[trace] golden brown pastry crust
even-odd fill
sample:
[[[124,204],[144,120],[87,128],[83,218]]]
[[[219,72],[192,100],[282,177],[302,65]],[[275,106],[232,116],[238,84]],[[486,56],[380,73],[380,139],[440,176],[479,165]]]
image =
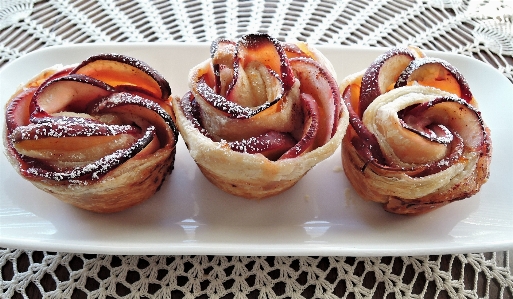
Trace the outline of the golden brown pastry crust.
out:
[[[176,150],[177,133],[170,126],[164,130],[167,137],[161,140],[167,140],[167,144],[161,144],[159,148],[150,153],[142,151],[130,159],[97,178],[70,180],[57,180],[39,176],[27,175],[22,169],[23,162],[19,161],[14,151],[8,149],[11,147],[5,122],[3,140],[6,155],[15,170],[24,178],[40,189],[56,197],[62,201],[83,209],[101,213],[108,213],[121,211],[144,201],[151,197],[161,186],[167,176],[173,169]],[[6,107],[21,93],[28,88],[40,86],[45,80],[54,74],[70,66],[57,65],[43,71],[18,89],[8,102]],[[171,111],[171,107],[166,107],[165,110]]]

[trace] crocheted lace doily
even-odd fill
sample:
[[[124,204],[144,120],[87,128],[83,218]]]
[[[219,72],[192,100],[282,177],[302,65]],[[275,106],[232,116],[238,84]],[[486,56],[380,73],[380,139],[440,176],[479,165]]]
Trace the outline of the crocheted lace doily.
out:
[[[33,2],[29,0],[2,0],[0,4],[0,66],[35,49],[61,44],[76,43],[149,41],[210,41],[218,37],[235,38],[250,32],[265,32],[284,40],[303,40],[316,44],[383,46],[414,44],[429,50],[449,51],[475,57],[492,65],[513,82],[513,3],[509,0],[469,0],[297,1],[288,0],[260,1],[192,1],[110,0],[86,1],[58,0]],[[2,269],[0,294],[2,298],[19,297],[70,298],[81,294],[94,298],[184,298],[202,297],[207,298],[302,298],[306,297],[329,298],[369,298],[376,297],[399,298],[513,298],[513,278],[510,271],[511,256],[506,252],[407,257],[235,257],[213,256],[129,256],[95,255],[30,251],[19,249],[0,249],[0,265]]]

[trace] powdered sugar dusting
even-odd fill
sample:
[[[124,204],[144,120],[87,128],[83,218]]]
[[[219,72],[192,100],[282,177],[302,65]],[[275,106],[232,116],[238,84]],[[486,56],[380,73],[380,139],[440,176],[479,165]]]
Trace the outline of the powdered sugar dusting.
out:
[[[36,177],[50,180],[84,184],[89,180],[98,180],[105,174],[133,157],[147,146],[155,138],[163,137],[160,144],[175,143],[178,137],[178,131],[172,118],[163,107],[170,95],[169,85],[165,79],[143,62],[131,57],[115,54],[100,54],[92,57],[73,68],[68,68],[42,81],[36,92],[21,105],[9,107],[10,118],[11,127],[8,132],[7,138],[8,152],[17,160],[20,171],[25,177]],[[161,88],[163,99],[158,99],[156,93],[136,84],[135,88],[113,87],[103,81],[117,80],[106,76],[119,76],[123,78],[132,78],[134,74],[142,77],[135,80],[144,81],[144,86],[157,85]],[[127,134],[121,138],[126,141],[121,142],[116,139],[110,144],[96,144],[104,139],[93,139],[91,147],[84,151],[78,150],[83,143],[66,146],[67,142],[83,142],[83,139],[65,139],[75,137],[113,136]],[[141,110],[123,109],[117,111],[108,109],[127,105],[135,105]],[[168,137],[169,131],[166,125],[172,129],[174,137]],[[134,120],[130,119],[130,113],[139,113]],[[18,104],[23,101],[13,101],[11,105]],[[43,140],[45,142],[20,142]],[[62,161],[57,159],[62,156],[67,157]],[[40,104],[41,96],[45,105]],[[93,162],[99,155],[103,157]],[[145,118],[145,122],[138,119]]]
[[[102,136],[110,136],[120,134],[133,133],[138,132],[136,128],[130,125],[111,125],[100,123],[92,122],[86,119],[70,117],[62,117],[56,119],[52,122],[37,123],[24,126],[17,127],[10,136],[13,141],[30,140],[48,137],[60,138],[65,137],[79,137]]]
[[[30,175],[41,177],[57,181],[80,179],[81,178],[88,175],[94,180],[98,180],[101,176],[134,156],[144,148],[153,139],[155,132],[155,127],[150,126],[142,137],[129,148],[127,149],[121,149],[116,151],[111,154],[107,155],[99,160],[81,167],[77,167],[68,171],[53,171],[44,169],[37,167],[29,167],[25,172]]]

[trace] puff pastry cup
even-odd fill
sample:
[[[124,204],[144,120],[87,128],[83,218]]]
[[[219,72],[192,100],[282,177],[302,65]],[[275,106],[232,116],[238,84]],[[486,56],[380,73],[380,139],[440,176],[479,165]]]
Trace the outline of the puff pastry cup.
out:
[[[333,154],[340,144],[348,124],[348,111],[342,103],[332,65],[320,52],[304,43],[283,43],[265,34],[249,34],[236,41],[220,39],[213,42],[211,48],[211,57],[193,68],[189,75],[189,91],[180,99],[174,99],[173,104],[177,125],[191,155],[206,178],[222,190],[234,195],[251,199],[259,199],[278,194],[291,187],[315,165]]]
[[[115,54],[98,54],[76,65],[68,66],[57,65],[42,72],[18,89],[6,104],[6,119],[3,139],[8,159],[20,175],[40,189],[49,193],[63,201],[83,209],[104,213],[120,211],[148,199],[158,190],[166,177],[173,169],[178,132],[174,124],[170,102],[171,90],[169,84],[159,73],[143,62],[131,57]]]
[[[478,192],[488,178],[492,149],[490,131],[482,119],[476,100],[472,95],[468,84],[460,72],[446,61],[425,56],[419,48],[393,48],[380,56],[365,70],[347,77],[340,83],[340,89],[350,115],[350,125],[342,143],[342,162],[345,173],[358,194],[365,199],[381,203],[385,210],[393,213],[414,215],[428,212],[451,202],[469,197]]]

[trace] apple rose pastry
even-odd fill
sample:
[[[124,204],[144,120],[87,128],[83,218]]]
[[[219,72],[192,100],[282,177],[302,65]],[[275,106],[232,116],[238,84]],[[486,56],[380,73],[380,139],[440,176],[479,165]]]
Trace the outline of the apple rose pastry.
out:
[[[4,142],[7,156],[18,173],[39,188],[66,202],[87,210],[98,212],[113,212],[122,210],[145,200],[155,193],[173,168],[178,132],[171,117],[172,113],[169,99],[171,92],[168,82],[159,74],[143,62],[130,57],[114,54],[100,54],[89,58],[78,65],[65,67],[59,65],[46,70],[28,82],[14,94],[7,104]]]
[[[347,109],[343,106],[331,65],[321,53],[304,43],[282,43],[266,34],[250,34],[237,41],[219,39],[213,42],[211,48],[211,58],[201,63],[192,69],[189,76],[190,91],[181,99],[172,99],[178,128],[187,145],[191,155],[205,176],[214,184],[228,193],[251,199],[265,198],[279,193],[291,187],[315,165],[330,156],[339,146],[348,125]]]
[[[475,194],[488,179],[491,156],[491,144],[490,133],[481,116],[474,98],[465,79],[457,69],[444,60],[426,57],[418,48],[393,48],[377,58],[367,70],[349,76],[339,85],[350,115],[350,125],[342,143],[342,160],[345,173],[359,195],[365,199],[381,203],[387,211],[400,214],[420,214]]]

